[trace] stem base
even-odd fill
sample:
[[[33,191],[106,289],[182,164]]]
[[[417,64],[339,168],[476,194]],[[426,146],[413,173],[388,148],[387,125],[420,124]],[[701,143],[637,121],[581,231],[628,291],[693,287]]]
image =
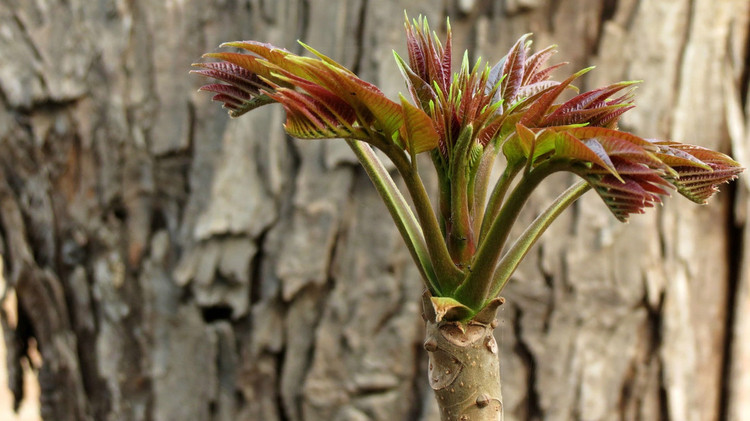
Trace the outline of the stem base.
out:
[[[497,325],[494,308],[489,321],[477,317],[466,322],[444,320],[435,312],[429,299],[425,300],[426,338],[424,345],[429,355],[429,382],[436,396],[440,410],[442,421],[503,421],[503,409],[499,365],[498,346],[493,334],[494,329]]]

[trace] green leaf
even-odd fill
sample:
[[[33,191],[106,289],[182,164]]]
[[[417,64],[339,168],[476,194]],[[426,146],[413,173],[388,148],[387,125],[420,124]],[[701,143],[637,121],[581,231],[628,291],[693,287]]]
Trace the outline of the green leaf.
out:
[[[599,143],[594,140],[587,145],[582,141],[568,132],[561,132],[555,138],[555,155],[559,157],[570,158],[581,161],[594,163],[605,169],[619,180],[623,181],[614,166],[611,160]]]
[[[319,58],[324,62],[343,71],[353,74],[355,74],[344,66],[327,56],[319,52],[315,49],[299,40],[297,42],[304,48]]]
[[[569,130],[570,134],[580,139],[595,138],[612,138],[626,141],[628,143],[638,146],[644,150],[651,152],[657,152],[657,147],[652,143],[647,140],[633,134],[613,129],[598,127],[584,126],[586,127],[574,127]]]
[[[419,153],[431,150],[438,146],[439,136],[429,116],[422,110],[414,106],[402,95],[400,95],[401,104],[404,118],[404,124],[401,128],[402,137],[406,139],[406,144],[409,152],[415,155]]]
[[[333,110],[332,106],[326,104],[319,99],[287,88],[279,88],[273,94],[269,94],[272,98],[283,105],[287,113],[287,120],[285,124],[286,131],[291,135],[298,138],[314,139],[329,138],[348,138],[369,139],[366,133],[360,129],[353,128],[349,122]]]
[[[682,149],[679,149],[680,145],[675,142],[667,142],[653,141],[659,147],[655,155],[663,162],[672,167],[684,166],[689,167],[696,167],[711,171],[713,169],[709,165]],[[672,147],[671,145],[674,145],[678,147]]]
[[[393,134],[398,131],[403,123],[403,118],[401,106],[388,98],[375,86],[359,78],[353,74],[321,61],[303,57],[292,57],[288,59],[295,62],[304,68],[314,80],[334,93],[353,107],[356,111],[362,124],[373,124],[375,128],[383,131],[386,138],[390,139]]]
[[[507,162],[510,164],[514,164],[519,162],[526,161],[527,155],[524,151],[519,138],[517,134],[513,134],[503,143],[502,150]]]
[[[545,129],[541,129],[537,134],[537,138],[536,142],[535,151],[533,157],[533,161],[534,165],[538,164],[539,158],[547,156],[550,152],[554,151],[555,147],[555,141],[557,137],[557,133],[553,131]]]
[[[535,133],[522,124],[518,123],[516,125],[516,131],[518,135],[519,145],[522,151],[525,158],[529,158],[531,154],[533,154],[536,142],[536,137]]]
[[[265,59],[269,62],[278,66],[285,68],[287,56],[293,56],[293,54],[285,49],[276,47],[271,44],[254,41],[235,41],[221,44],[220,47],[231,47],[243,49],[251,52]]]
[[[504,145],[503,151],[509,162],[515,162],[526,161],[527,170],[531,169],[531,167],[538,164],[539,158],[549,154],[555,147],[555,139],[557,135],[554,131],[544,129],[536,131],[530,129],[520,123],[516,123],[516,135],[509,138]]]

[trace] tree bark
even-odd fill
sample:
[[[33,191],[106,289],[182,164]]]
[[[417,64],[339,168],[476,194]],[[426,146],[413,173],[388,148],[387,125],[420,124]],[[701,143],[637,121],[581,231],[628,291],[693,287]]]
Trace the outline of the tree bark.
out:
[[[45,420],[248,420],[285,421],[436,420],[441,414],[428,379],[418,275],[383,205],[344,142],[291,140],[282,132],[283,110],[270,105],[234,121],[196,89],[204,82],[187,74],[190,64],[225,41],[257,38],[301,53],[297,38],[348,66],[393,97],[404,88],[390,50],[403,54],[402,13],[425,14],[439,33],[450,15],[455,49],[496,62],[522,33],[534,32],[535,47],[556,43],[570,70],[597,64],[580,85],[581,90],[625,79],[644,79],[635,108],[623,119],[623,128],[645,136],[671,138],[730,152],[747,167],[750,132],[750,4],[745,0],[508,0],[504,1],[238,0],[52,0],[0,2],[0,246],[6,283],[1,300],[18,305],[18,320],[0,311],[13,392],[22,391],[20,362],[36,342],[44,362],[36,368],[42,392],[41,414]],[[587,194],[552,226],[505,291],[496,331],[506,420],[742,420],[750,396],[750,371],[746,367],[750,329],[747,177],[701,208],[676,197],[624,226],[611,217],[595,195]],[[528,221],[572,180],[560,174],[531,199],[520,219]]]

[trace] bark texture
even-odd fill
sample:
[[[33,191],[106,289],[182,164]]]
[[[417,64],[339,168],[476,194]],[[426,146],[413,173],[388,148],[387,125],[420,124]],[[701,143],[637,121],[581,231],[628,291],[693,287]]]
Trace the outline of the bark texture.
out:
[[[439,32],[446,15],[451,16],[455,52],[467,48],[487,59],[498,60],[521,34],[534,31],[536,46],[559,43],[560,57],[576,69],[595,63],[582,88],[628,79],[644,79],[635,108],[623,121],[624,128],[644,135],[681,140],[727,151],[748,167],[749,136],[750,4],[745,0],[455,0],[451,1],[295,0],[5,0],[0,3],[0,241],[5,277],[3,303],[18,303],[19,320],[2,316],[12,390],[21,393],[20,364],[33,337],[44,360],[37,372],[42,392],[42,416],[47,420],[317,421],[436,420],[441,416],[428,381],[418,276],[380,200],[343,142],[291,141],[282,133],[283,110],[271,105],[234,121],[196,89],[204,82],[187,74],[190,63],[225,40],[258,39],[299,51],[299,38],[381,86],[393,97],[404,88],[390,51],[404,52],[402,13],[425,14]],[[553,225],[506,290],[497,330],[506,420],[742,420],[750,410],[750,270],[748,180],[744,178],[703,208],[679,199],[621,226],[590,193]],[[527,221],[571,180],[559,175],[528,206]]]

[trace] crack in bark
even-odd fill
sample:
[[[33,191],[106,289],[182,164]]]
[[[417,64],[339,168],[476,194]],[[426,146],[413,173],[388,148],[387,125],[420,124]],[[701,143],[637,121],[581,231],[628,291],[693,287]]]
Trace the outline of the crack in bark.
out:
[[[657,375],[659,383],[658,395],[659,411],[659,419],[666,421],[671,420],[669,408],[669,397],[667,389],[667,382],[664,364],[660,355],[660,349],[663,343],[663,316],[665,297],[665,291],[662,290],[659,296],[659,300],[656,306],[650,305],[647,297],[644,297],[644,307],[647,312],[646,327],[649,334],[648,341],[648,348],[646,352],[646,356],[651,356],[653,363],[657,364],[658,371]]]
[[[668,394],[665,375],[664,364],[660,362],[659,365],[658,376],[660,380],[659,395],[659,420],[665,421],[669,421],[672,419],[670,415],[669,405],[668,398]]]
[[[411,382],[410,389],[413,395],[411,410],[408,412],[410,420],[420,420],[420,418],[426,408],[425,399],[431,396],[432,392],[425,379],[427,379],[427,369],[428,354],[419,338],[424,337],[424,329],[422,329],[421,334],[417,336],[414,345],[414,365],[416,374],[412,377]],[[421,317],[418,323],[423,326]]]
[[[563,2],[559,1],[551,1],[548,8],[546,18],[547,25],[547,29],[549,33],[555,33],[555,18],[560,7]]]
[[[687,18],[686,16],[684,31],[678,39],[679,43],[676,49],[679,52],[675,66],[676,71],[674,80],[671,91],[673,95],[671,99],[671,110],[679,110],[679,94],[683,80],[683,75],[688,46],[690,45],[691,31],[695,18],[696,0],[688,0],[687,11]],[[666,114],[667,121],[665,127],[673,127],[674,114]]]
[[[312,362],[315,360],[315,356],[318,349],[315,345],[319,336],[318,331],[324,318],[325,313],[322,309],[327,308],[327,304],[331,297],[331,293],[335,284],[335,279],[329,278],[325,285],[318,287],[313,285],[309,285],[303,288],[301,292],[297,297],[305,296],[305,290],[319,288],[322,290],[316,308],[321,309],[316,318],[309,328],[316,333],[312,337],[304,356],[306,362],[303,366],[303,371],[298,378],[301,380],[295,404],[295,410],[300,416],[299,420],[304,420],[304,410],[303,405],[305,398],[304,386],[313,368]],[[282,421],[289,421],[297,418],[293,418],[284,411],[281,411],[289,418],[282,418]],[[283,404],[283,393],[278,393],[279,397],[279,401]],[[277,378],[281,381],[283,375],[280,370]],[[283,369],[283,363],[285,359],[281,358],[280,368]],[[286,345],[282,353],[286,353]]]
[[[740,102],[743,109],[748,110],[748,101],[750,101],[750,33],[749,29],[746,35],[745,47],[744,63],[738,63],[742,65],[742,72],[740,76],[739,85]],[[750,121],[745,122],[750,124]]]
[[[596,38],[592,44],[591,49],[589,54],[593,56],[598,55],[600,51],[604,33],[604,29],[607,24],[614,19],[619,5],[619,0],[603,0],[601,4],[601,8],[598,23],[598,29]]]
[[[570,410],[570,419],[577,420],[581,420],[583,419],[581,411],[581,402],[583,382],[583,370],[580,370],[576,373],[572,373],[575,377],[575,385],[576,385],[572,399],[573,404]]]
[[[300,0],[299,4],[300,14],[298,22],[298,34],[297,39],[306,39],[309,30],[310,24],[310,0]],[[297,44],[297,49],[300,53],[304,50],[301,45]]]
[[[279,421],[291,421],[290,415],[287,413],[287,409],[284,401],[284,397],[283,393],[277,392],[274,399],[276,407],[277,413],[279,416]],[[276,365],[275,368],[275,378],[277,379],[277,383],[280,384],[283,373],[286,350],[286,344],[280,352],[274,355]],[[301,408],[298,408],[300,415],[302,412]]]
[[[667,252],[668,248],[667,243],[667,237],[665,223],[666,213],[663,207],[659,207],[661,208],[656,209],[656,220],[657,236],[659,247],[659,251],[661,260],[665,260],[667,257]]]
[[[334,263],[339,245],[348,229],[340,223],[337,228],[327,257],[326,268],[326,282],[322,285],[307,284],[296,294],[292,301],[286,304],[287,309],[291,307],[297,299],[305,299],[310,294],[315,294],[314,290],[319,290],[318,304],[314,307],[319,310],[309,328],[314,332],[305,352],[302,372],[299,374],[300,384],[297,390],[298,396],[294,396],[294,411],[299,417],[289,413],[289,409],[285,403],[285,396],[282,389],[277,395],[277,403],[281,421],[304,420],[304,405],[305,396],[304,385],[313,368],[313,362],[318,349],[315,345],[318,332],[325,315],[324,309],[328,307],[327,303],[332,297],[332,292],[336,284],[336,277],[334,273]],[[288,343],[286,343],[278,355],[276,378],[282,381]],[[351,183],[352,193],[347,196],[350,204],[354,197],[353,190],[355,183]],[[296,163],[294,180],[299,175],[299,162]],[[281,295],[281,288],[278,292],[278,299],[283,303]],[[291,205],[294,195],[289,195],[289,202]],[[297,183],[292,182],[293,187]]]
[[[619,401],[617,405],[619,414],[624,417],[627,413],[628,404],[633,397],[634,387],[634,383],[636,375],[638,363],[635,359],[632,359],[623,376],[622,385],[620,391]]]
[[[726,220],[727,224],[726,229],[727,249],[729,253],[727,257],[728,276],[726,294],[726,316],[724,328],[725,332],[723,344],[720,384],[721,388],[719,395],[720,406],[718,419],[722,421],[729,420],[729,410],[731,394],[731,384],[733,377],[731,373],[733,352],[733,342],[739,338],[734,338],[734,326],[736,322],[736,314],[735,309],[740,298],[739,293],[742,273],[741,269],[743,265],[742,259],[744,254],[744,233],[747,225],[737,223],[737,207],[730,204],[737,204],[738,188],[737,183],[731,183],[727,188],[728,203]],[[750,54],[747,59],[750,60]]]
[[[634,25],[638,16],[637,12],[641,6],[642,0],[633,0],[633,4],[630,9],[630,12],[625,20],[624,28],[625,28],[627,32],[631,32]]]
[[[545,269],[543,264],[544,254],[544,243],[538,245],[537,260],[537,268],[540,273],[549,292],[547,301],[547,305],[543,317],[543,333],[549,333],[551,318],[552,314],[555,310],[555,303],[556,303],[554,291],[555,291],[554,284],[554,274]],[[560,257],[564,259],[564,256]]]
[[[24,22],[20,18],[17,13],[13,12],[11,14],[13,20],[17,25],[24,40],[31,50],[33,55],[35,59],[42,63],[44,62],[43,56],[30,35],[26,26]],[[43,73],[39,72],[35,72],[37,77],[45,91],[49,92],[49,88],[47,82],[44,77]]]
[[[516,310],[516,317],[513,318],[513,332],[517,340],[514,350],[526,367],[527,374],[526,378],[527,382],[527,387],[525,405],[527,420],[539,420],[544,419],[545,413],[542,408],[539,394],[536,387],[537,367],[535,357],[529,345],[523,340],[523,336],[521,324],[524,314],[522,309],[517,306],[513,306]]]
[[[365,47],[364,49],[365,30],[368,20],[367,21],[368,0],[361,0],[360,7],[357,19],[357,28],[355,32],[355,55],[353,61],[352,71],[356,74],[359,74],[362,63]]]
[[[256,248],[255,255],[251,258],[248,270],[250,273],[248,278],[250,283],[248,290],[250,296],[248,302],[249,308],[251,308],[256,304],[262,300],[263,265],[266,260],[267,253],[265,249],[269,231],[272,228],[269,226],[264,229],[255,240]],[[248,311],[248,315],[252,314],[252,311]]]

